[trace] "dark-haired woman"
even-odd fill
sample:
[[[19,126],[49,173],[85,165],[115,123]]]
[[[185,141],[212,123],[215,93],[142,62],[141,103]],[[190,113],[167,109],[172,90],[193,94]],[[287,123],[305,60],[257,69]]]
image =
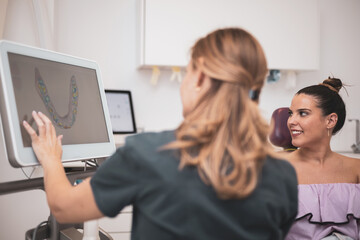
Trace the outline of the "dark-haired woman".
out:
[[[296,93],[291,103],[289,114],[288,125],[292,138],[292,144],[299,149],[289,154],[289,160],[296,169],[299,185],[299,205],[297,219],[287,236],[286,240],[311,239],[317,240],[322,239],[359,239],[360,220],[360,160],[344,156],[332,151],[330,147],[330,138],[343,127],[346,116],[345,104],[338,92],[343,86],[340,79],[330,78],[317,85],[313,85],[302,89]]]

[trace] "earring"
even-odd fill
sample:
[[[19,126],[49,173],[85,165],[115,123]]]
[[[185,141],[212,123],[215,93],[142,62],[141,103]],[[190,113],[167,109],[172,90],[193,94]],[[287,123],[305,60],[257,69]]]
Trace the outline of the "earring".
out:
[[[198,92],[202,89],[199,87],[195,87],[195,91]]]
[[[327,133],[329,137],[330,135],[330,130],[331,129],[327,128]]]

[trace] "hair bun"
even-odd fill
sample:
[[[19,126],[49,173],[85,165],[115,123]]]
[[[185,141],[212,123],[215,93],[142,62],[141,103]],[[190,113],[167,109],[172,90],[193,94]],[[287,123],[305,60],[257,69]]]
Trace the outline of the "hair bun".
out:
[[[328,77],[328,79],[324,80],[322,84],[323,85],[327,86],[328,87],[332,90],[337,92],[338,94],[340,90],[343,86],[343,84],[341,80],[337,78]]]

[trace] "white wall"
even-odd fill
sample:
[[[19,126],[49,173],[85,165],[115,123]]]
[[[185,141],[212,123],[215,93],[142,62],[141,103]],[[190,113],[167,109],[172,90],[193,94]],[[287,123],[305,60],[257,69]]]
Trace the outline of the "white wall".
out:
[[[347,113],[347,119],[355,118],[360,119],[360,35],[360,0],[319,0],[320,16],[320,70],[311,72],[302,72],[297,75],[298,80],[295,88],[288,90],[282,86],[286,86],[286,79],[281,79],[278,83],[266,85],[261,96],[261,106],[265,111],[267,116],[270,116],[274,109],[278,106],[289,106],[293,95],[301,88],[310,85],[320,83],[329,76],[333,76],[341,79],[349,87],[346,87],[348,94],[342,89],[340,93],[346,105]],[[355,127],[354,122],[346,122],[343,128],[332,140],[332,146],[334,150],[343,151],[351,151],[350,145],[355,143]]]
[[[54,49],[58,51],[77,56],[92,59],[99,63],[105,87],[109,89],[128,89],[132,91],[137,125],[147,131],[168,129],[175,128],[182,121],[179,91],[179,83],[170,81],[171,71],[162,71],[158,85],[154,86],[150,84],[151,70],[137,70],[137,23],[138,19],[135,0],[79,0],[75,1],[67,0],[55,1],[54,8]],[[360,15],[360,0],[319,0],[320,7],[321,35],[320,69],[318,71],[298,73],[296,86],[292,89],[285,88],[286,82],[284,78],[276,83],[266,85],[262,93],[260,105],[267,120],[277,107],[288,106],[294,93],[299,89],[310,84],[317,84],[331,74],[342,79],[346,83],[353,86],[347,88],[349,97],[343,91],[342,95],[347,105],[348,117],[353,118],[360,118],[360,79]],[[47,218],[48,212],[44,195],[41,191],[26,192],[0,196],[0,239],[23,239],[25,232]],[[40,46],[38,34],[33,13],[32,1],[22,0],[10,0],[8,6],[3,38],[35,46]],[[21,170],[11,168],[6,160],[0,145],[0,182],[25,178]],[[343,150],[350,147],[355,139],[353,123],[347,123],[342,132],[335,140],[335,148]],[[34,176],[41,176],[41,170],[37,169]],[[24,207],[27,202],[31,203],[30,207]]]
[[[44,192],[40,190],[35,190],[26,192],[7,194],[9,195],[0,195],[0,239],[24,239],[26,231],[33,228],[42,221],[46,220],[49,215],[49,210]],[[31,45],[37,45],[38,41],[32,9],[31,1],[17,0],[10,0],[8,5],[3,33],[3,38],[10,40],[17,41]],[[0,136],[0,183],[10,181],[21,180],[26,178],[23,172],[19,169],[12,168],[8,163],[4,148],[4,144]],[[41,169],[37,167],[31,177],[38,177],[42,175]],[[30,176],[32,169],[24,169],[24,172]]]
[[[137,55],[138,51],[137,36],[137,16],[136,1],[92,1],[92,4],[85,0],[78,1],[60,1],[56,2],[58,10],[55,21],[56,35],[55,37],[57,50],[74,55],[96,60],[100,66],[102,73],[105,88],[114,89],[128,89],[132,91],[137,125],[144,128],[149,131],[166,129],[175,127],[181,122],[181,109],[179,93],[178,89],[180,85],[176,82],[169,82],[170,72],[162,72],[158,85],[154,86],[150,84],[151,70],[137,70]],[[86,10],[79,12],[86,5]]]

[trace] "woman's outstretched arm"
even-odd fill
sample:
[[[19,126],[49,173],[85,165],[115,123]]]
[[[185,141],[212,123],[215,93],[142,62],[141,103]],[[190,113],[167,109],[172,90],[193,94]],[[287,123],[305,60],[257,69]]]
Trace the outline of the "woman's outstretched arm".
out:
[[[63,223],[68,222],[82,222],[87,220],[99,218],[103,216],[96,204],[92,191],[89,178],[85,180],[77,186],[72,186],[68,180],[61,162],[62,150],[61,142],[63,135],[56,136],[56,132],[54,127],[49,118],[42,113],[33,111],[32,115],[39,129],[39,134],[24,120],[23,125],[30,136],[32,141],[32,146],[38,160],[42,166],[44,171],[44,182],[47,199],[51,212],[59,222]]]

